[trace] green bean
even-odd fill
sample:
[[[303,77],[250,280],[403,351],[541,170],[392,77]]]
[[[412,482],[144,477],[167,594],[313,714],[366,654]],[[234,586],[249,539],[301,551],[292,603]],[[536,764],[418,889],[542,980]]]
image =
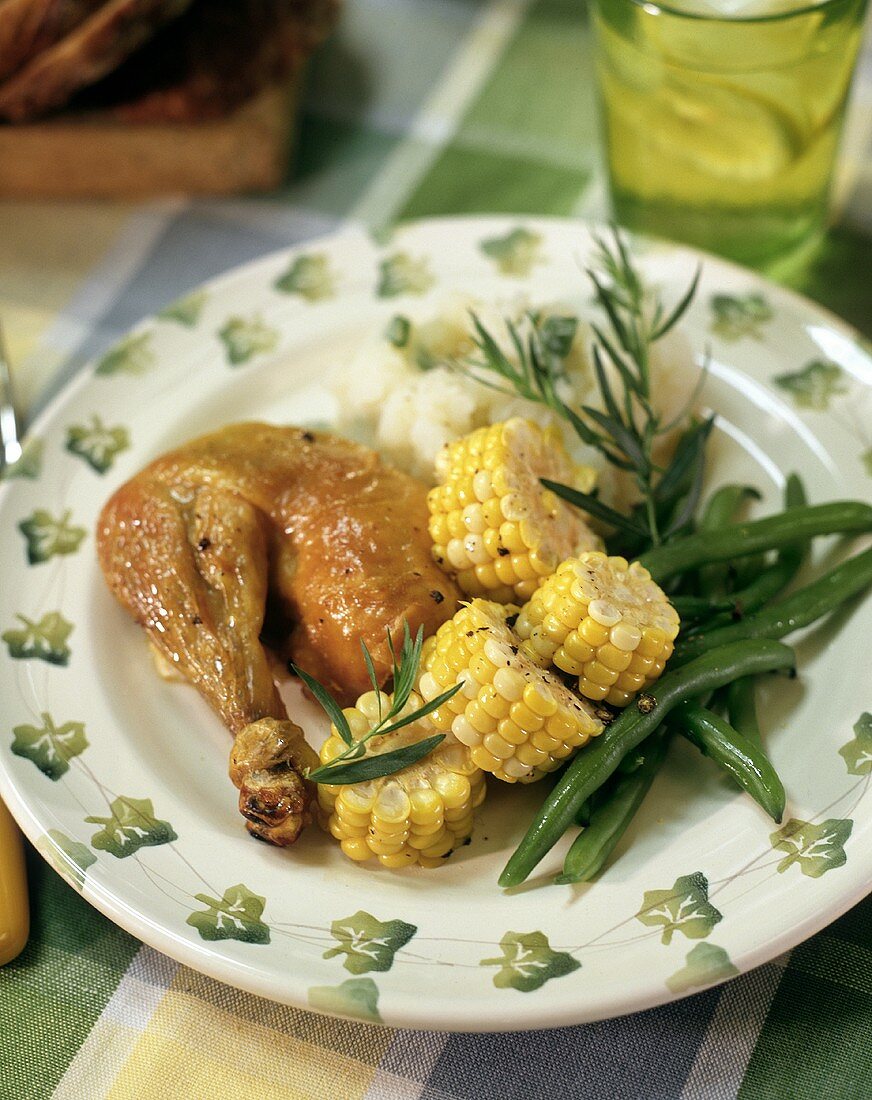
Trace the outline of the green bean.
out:
[[[679,642],[672,660],[673,666],[695,658],[712,647],[752,638],[780,638],[817,620],[872,584],[872,546],[861,553],[848,559],[813,582],[775,603],[731,624],[698,633]]]
[[[675,575],[711,562],[727,561],[737,557],[778,548],[819,535],[867,531],[872,530],[872,506],[856,500],[801,507],[759,520],[738,524],[718,531],[698,533],[652,549],[641,556],[640,561],[658,582]]]
[[[658,727],[672,708],[684,701],[713,690],[741,676],[794,667],[793,651],[777,642],[755,640],[712,650],[676,671],[668,671],[644,694],[628,707],[587,747],[577,756],[556,783],[500,876],[500,884],[506,887],[519,885],[560,838],[572,822],[584,801],[605,782],[629,753]]]
[[[727,715],[730,723],[736,730],[750,741],[761,743],[761,736],[756,707],[756,686],[753,677],[744,677],[728,685],[725,689]]]
[[[694,702],[680,705],[673,714],[673,721],[682,734],[729,773],[735,780],[777,823],[781,822],[785,804],[785,792],[781,781],[760,745],[745,737],[718,715]]]
[[[717,489],[710,497],[703,511],[699,526],[700,532],[711,532],[725,528],[734,520],[743,503],[748,499],[760,499],[760,492],[751,485],[728,484]],[[722,565],[710,565],[699,571],[698,584],[703,591],[716,592],[724,590],[727,571]]]
[[[733,606],[733,600],[727,596],[721,599],[711,599],[707,597],[678,594],[670,597],[670,601],[679,615],[682,621],[698,619],[710,616],[719,611],[729,611]]]
[[[591,816],[589,824],[574,841],[564,861],[563,873],[555,878],[556,884],[568,884],[589,881],[600,872],[643,801],[665,757],[667,741],[666,730],[652,735],[644,745],[644,760],[631,772],[625,775],[618,771],[619,781]]]

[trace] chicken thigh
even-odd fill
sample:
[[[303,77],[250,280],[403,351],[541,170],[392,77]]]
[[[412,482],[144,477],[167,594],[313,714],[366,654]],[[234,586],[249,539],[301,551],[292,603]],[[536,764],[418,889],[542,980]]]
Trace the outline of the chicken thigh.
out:
[[[312,791],[302,772],[318,764],[299,727],[289,720],[276,687],[262,637],[268,631],[275,650],[321,681],[346,704],[370,687],[359,643],[366,642],[381,684],[393,671],[386,631],[400,643],[404,622],[429,634],[454,613],[460,593],[433,561],[427,526],[426,488],[409,476],[383,465],[374,451],[329,434],[256,423],[236,424],[195,440],[159,458],[119,489],[102,509],[97,531],[99,561],[111,591],[144,629],[157,652],[207,699],[235,737],[229,772],[240,792],[239,805],[253,836],[281,845],[292,843],[308,820]]]

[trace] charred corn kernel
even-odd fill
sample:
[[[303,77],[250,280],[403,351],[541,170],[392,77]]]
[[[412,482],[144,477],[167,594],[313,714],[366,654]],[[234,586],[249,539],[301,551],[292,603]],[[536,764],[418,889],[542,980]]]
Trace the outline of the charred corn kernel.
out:
[[[450,729],[457,741],[468,747],[471,761],[478,768],[508,782],[530,782],[557,768],[562,761],[604,727],[588,702],[578,699],[555,675],[543,669],[519,650],[520,641],[507,620],[512,620],[513,608],[476,598],[440,627],[430,660],[419,678],[418,689],[425,700],[433,699],[462,679],[464,688],[451,699],[462,701],[462,710],[452,718]],[[453,802],[445,790],[446,819]],[[469,797],[464,789],[461,805],[465,805]],[[442,781],[457,783],[456,775]],[[445,721],[444,712],[436,724]]]
[[[430,531],[435,559],[456,575],[459,586],[468,596],[488,598],[503,603],[528,599],[544,577],[550,575],[562,559],[602,545],[578,511],[541,486],[540,478],[547,478],[590,490],[596,477],[589,467],[574,467],[557,434],[525,419],[515,418],[478,430],[446,446],[437,458],[436,474],[440,484],[429,492]]]
[[[537,590],[516,619],[515,631],[523,640],[521,651],[529,660],[543,667],[553,666],[578,678],[578,691],[587,698],[625,707],[639,691],[649,686],[658,678],[672,653],[680,619],[668,599],[643,566],[620,557],[610,557],[593,550],[567,560]]]
[[[436,867],[453,850],[466,842],[472,833],[474,808],[482,802],[485,792],[484,777],[471,758],[469,748],[448,732],[446,740],[424,759],[394,774],[367,782],[345,785],[318,785],[319,823],[339,841],[344,854],[354,861],[378,860],[383,866],[395,869],[417,864]],[[436,731],[428,716],[388,735],[374,737],[369,745],[376,752],[390,751],[432,735]],[[358,737],[365,735],[379,719],[379,697],[371,691],[359,699],[356,706],[343,712]],[[468,673],[463,667],[466,657],[459,658],[446,646],[441,656],[436,640],[429,640],[423,651],[453,680]],[[321,763],[333,760],[347,747],[333,728],[321,751]],[[481,686],[475,680],[475,689],[469,699],[458,693],[460,715],[442,707],[446,723],[442,728],[449,732],[452,721],[462,716],[465,706],[476,700]],[[409,713],[422,705],[422,697],[414,691],[402,713]],[[381,715],[389,712],[392,698],[381,696]],[[431,698],[443,690],[431,676]],[[495,719],[488,719],[489,732]]]

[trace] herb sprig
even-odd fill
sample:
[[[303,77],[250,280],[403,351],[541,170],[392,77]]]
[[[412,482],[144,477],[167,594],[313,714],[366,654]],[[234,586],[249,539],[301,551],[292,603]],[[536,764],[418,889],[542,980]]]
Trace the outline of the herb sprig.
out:
[[[607,324],[593,323],[592,358],[602,409],[586,404],[575,410],[560,396],[565,359],[575,333],[575,319],[527,315],[523,323],[505,322],[515,355],[509,357],[476,315],[472,315],[476,353],[454,367],[489,387],[545,405],[571,424],[581,441],[599,451],[610,464],[633,476],[641,498],[629,517],[609,507],[596,496],[556,482],[542,482],[556,494],[632,538],[639,549],[658,544],[683,528],[694,513],[702,487],[705,443],[714,419],[693,423],[684,432],[669,465],[664,468],[653,459],[656,440],[686,419],[705,379],[706,367],[700,371],[699,381],[678,416],[666,424],[653,407],[651,388],[651,348],[681,320],[695,296],[701,272],[699,268],[678,303],[668,310],[657,292],[646,287],[617,228],[613,229],[613,244],[597,236],[595,262],[587,271]],[[558,331],[563,340],[553,340]]]
[[[415,684],[420,664],[423,641],[423,627],[419,627],[414,640],[404,620],[404,637],[398,658],[388,629],[387,640],[392,660],[393,693],[390,706],[383,715],[382,710],[383,693],[380,689],[371,654],[362,638],[361,646],[368,677],[378,700],[379,720],[362,738],[355,739],[343,710],[324,685],[297,666],[291,667],[309,689],[327,715],[347,748],[329,763],[312,770],[307,775],[308,779],[319,784],[348,785],[390,775],[424,758],[444,740],[445,735],[440,733],[387,752],[367,754],[366,746],[375,736],[386,736],[426,716],[452,697],[462,687],[460,683],[409,713],[403,714]]]

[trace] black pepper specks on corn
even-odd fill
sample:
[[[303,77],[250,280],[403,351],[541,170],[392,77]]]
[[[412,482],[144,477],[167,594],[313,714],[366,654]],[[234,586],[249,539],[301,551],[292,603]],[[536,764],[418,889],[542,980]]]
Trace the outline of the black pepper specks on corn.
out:
[[[450,736],[419,762],[388,776],[351,785],[318,785],[319,821],[339,842],[345,855],[356,862],[376,859],[389,869],[417,865],[428,868],[442,865],[449,854],[468,840],[473,830],[473,811],[486,797],[485,776],[472,761],[468,748]],[[369,751],[385,752],[433,735],[436,731],[426,717],[385,736],[376,735],[369,743]],[[344,711],[354,737],[361,738],[380,720],[377,693],[369,692],[360,697],[355,706]],[[323,765],[336,758],[346,747],[333,726],[319,756]],[[403,713],[421,708],[422,699],[413,691]],[[390,709],[390,697],[382,694],[382,714]]]
[[[578,678],[578,691],[587,698],[623,707],[658,678],[672,653],[680,623],[678,614],[643,565],[597,552],[589,552],[563,562],[552,576],[545,581],[522,610],[514,628],[523,640],[522,651],[531,659],[544,667],[553,666]]]
[[[599,539],[586,524],[579,511],[539,484],[542,477],[587,490],[593,487],[595,473],[588,467],[574,467],[557,433],[522,418],[514,418],[476,431],[444,447],[437,458],[436,473],[439,484],[429,492],[430,530],[435,560],[457,578],[458,586],[469,596],[485,597],[502,603],[522,602],[530,597],[542,579],[552,573],[562,559],[602,545]]]
[[[418,690],[425,700],[431,700],[461,680],[464,687],[429,716],[435,726],[467,746],[473,764],[507,782],[531,782],[551,771],[605,727],[590,704],[577,698],[556,676],[540,668],[519,650],[520,640],[507,621],[518,609],[475,598],[425,642]]]

